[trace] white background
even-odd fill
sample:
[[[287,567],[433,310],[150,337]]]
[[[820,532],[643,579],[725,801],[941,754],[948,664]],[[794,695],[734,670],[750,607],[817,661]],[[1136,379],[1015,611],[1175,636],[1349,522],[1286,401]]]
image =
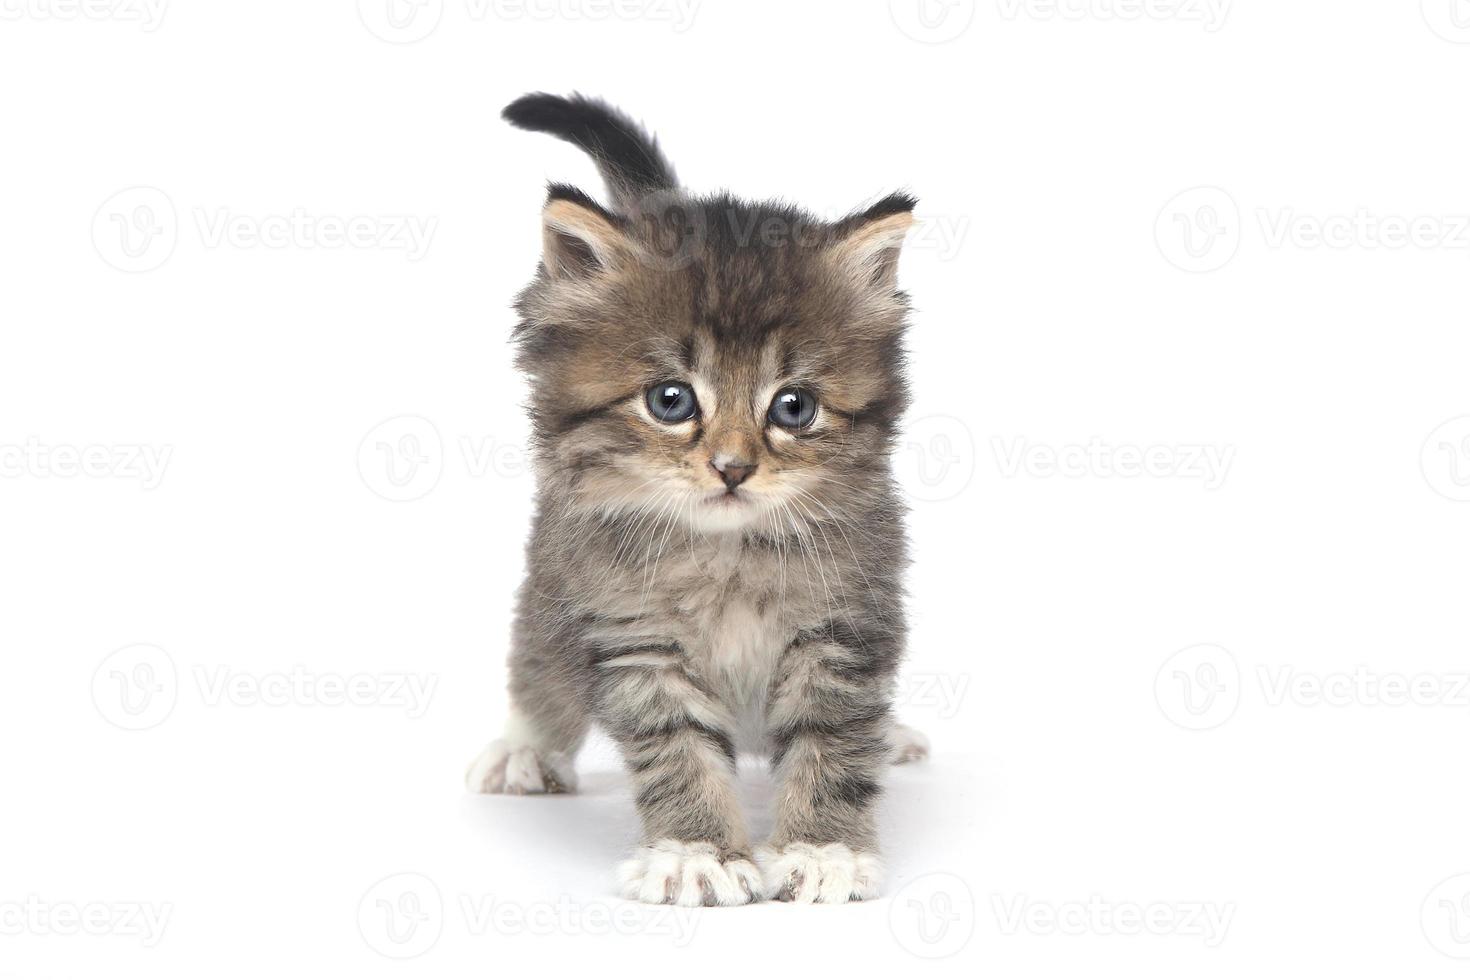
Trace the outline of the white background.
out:
[[[394,29],[382,3],[174,2],[152,12],[115,0],[79,12],[62,0],[3,0],[0,42],[5,155],[0,234],[0,587],[5,667],[0,689],[0,975],[7,977],[504,976],[555,971],[1033,976],[1462,975],[1470,952],[1467,724],[1470,419],[1465,95],[1470,74],[1470,4],[1451,2],[962,1],[833,3],[719,2],[534,7],[435,0]],[[786,198],[835,215],[901,186],[919,195],[923,219],[900,273],[914,300],[914,412],[898,465],[913,499],[912,644],[901,714],[933,738],[932,762],[893,773],[884,816],[891,875],[885,898],[858,906],[654,912],[616,900],[612,870],[636,834],[626,787],[604,745],[584,760],[585,794],[562,799],[468,798],[459,778],[502,717],[505,643],[533,489],[524,467],[523,385],[509,368],[510,298],[535,268],[544,181],[597,186],[590,163],[568,146],[499,123],[499,107],[528,90],[602,94],[653,125],[688,186]]]

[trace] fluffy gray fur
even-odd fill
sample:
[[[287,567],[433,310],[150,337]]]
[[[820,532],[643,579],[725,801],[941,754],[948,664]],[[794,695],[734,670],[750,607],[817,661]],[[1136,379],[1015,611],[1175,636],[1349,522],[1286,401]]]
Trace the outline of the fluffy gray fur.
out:
[[[741,904],[763,897],[836,903],[877,895],[881,876],[873,816],[884,764],[923,755],[922,739],[891,721],[892,686],[904,641],[902,507],[888,461],[906,397],[901,340],[907,307],[894,269],[914,201],[897,194],[837,222],[824,222],[789,206],[684,194],[654,141],[624,115],[592,99],[532,95],[506,108],[509,121],[575,142],[597,159],[615,206],[607,210],[573,187],[552,186],[544,214],[544,252],[535,279],[518,298],[517,362],[530,379],[538,499],[509,661],[513,714],[505,733],[471,765],[469,786],[480,792],[559,792],[575,788],[572,761],[593,722],[603,726],[620,748],[635,788],[644,839],[621,875],[629,898],[690,905]],[[774,833],[761,847],[752,847],[734,791],[736,751],[768,753],[778,787]],[[693,418],[662,421],[647,393],[674,385],[698,399]],[[770,403],[781,396],[818,406],[805,425],[776,424]]]

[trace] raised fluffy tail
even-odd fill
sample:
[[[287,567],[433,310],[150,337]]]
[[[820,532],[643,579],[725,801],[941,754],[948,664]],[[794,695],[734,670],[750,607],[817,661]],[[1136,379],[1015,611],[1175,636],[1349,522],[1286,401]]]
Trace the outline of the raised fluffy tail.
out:
[[[575,94],[568,98],[544,93],[531,93],[514,101],[502,111],[502,117],[517,127],[531,131],[548,133],[579,147],[593,158],[607,186],[616,209],[625,212],[633,209],[639,199],[651,193],[676,188],[677,181],[672,167],[660,151],[654,138],[628,116],[599,100]]]

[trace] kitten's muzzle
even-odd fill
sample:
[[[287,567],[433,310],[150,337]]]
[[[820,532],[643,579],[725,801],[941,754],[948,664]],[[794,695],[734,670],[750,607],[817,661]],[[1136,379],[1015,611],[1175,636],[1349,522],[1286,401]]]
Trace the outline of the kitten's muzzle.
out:
[[[756,468],[755,464],[731,460],[718,456],[710,459],[709,463],[711,467],[729,490],[733,490],[752,474]]]

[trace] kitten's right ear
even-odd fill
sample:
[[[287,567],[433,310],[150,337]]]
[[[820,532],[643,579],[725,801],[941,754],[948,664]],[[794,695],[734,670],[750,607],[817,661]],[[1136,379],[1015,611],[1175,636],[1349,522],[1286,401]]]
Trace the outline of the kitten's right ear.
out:
[[[607,211],[580,190],[564,185],[553,185],[542,213],[543,233],[543,265],[551,279],[584,278],[614,269],[631,255],[633,246],[623,229],[621,219]]]

